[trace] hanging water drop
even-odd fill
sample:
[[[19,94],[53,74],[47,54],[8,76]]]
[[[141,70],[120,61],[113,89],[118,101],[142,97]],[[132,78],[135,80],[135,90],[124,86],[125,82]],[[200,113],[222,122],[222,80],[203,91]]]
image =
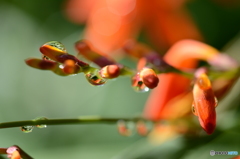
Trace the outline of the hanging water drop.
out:
[[[106,79],[101,77],[99,73],[99,70],[97,69],[92,68],[91,70],[86,73],[85,72],[85,76],[89,83],[95,86],[102,85],[106,83],[107,81]]]
[[[149,90],[149,88],[144,84],[142,79],[140,77],[139,73],[137,74],[136,75],[132,77],[132,85],[133,89],[137,92],[148,92]]]
[[[219,106],[218,105],[218,101],[217,97],[214,97],[215,103],[215,107]]]
[[[151,128],[149,127],[152,127],[152,123],[151,126],[148,122],[147,124],[144,120],[139,120],[138,122],[137,120],[136,127],[137,131],[139,135],[144,136],[146,136],[149,132]]]
[[[34,127],[35,126],[22,126],[21,129],[22,132],[27,133],[33,132],[32,131]]]
[[[134,128],[135,130],[135,126],[134,122],[130,121],[127,122],[123,120],[119,120],[117,123],[118,131],[120,135],[125,136],[129,136],[133,135],[134,130],[133,132]]]
[[[48,126],[45,124],[39,124],[41,125],[36,125],[37,128],[46,128]],[[45,120],[49,120],[45,117],[39,117],[34,120],[34,121]]]
[[[197,116],[199,115],[197,114],[194,102],[192,104],[192,113]]]

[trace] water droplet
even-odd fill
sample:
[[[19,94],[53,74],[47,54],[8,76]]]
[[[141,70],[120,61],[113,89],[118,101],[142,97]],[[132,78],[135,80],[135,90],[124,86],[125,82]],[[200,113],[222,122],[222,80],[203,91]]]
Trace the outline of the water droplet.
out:
[[[123,136],[129,136],[133,135],[133,131],[134,132],[133,130],[135,129],[135,123],[131,121],[125,122],[127,121],[121,120],[120,119],[117,123],[118,130],[119,134],[121,134]]]
[[[132,77],[132,85],[133,89],[137,92],[145,92],[149,91],[149,89],[143,82],[142,78],[140,78],[139,73],[137,74],[136,75]]]
[[[33,126],[22,126],[21,129],[21,131],[25,132],[23,133],[28,133],[32,132],[33,128],[35,127]]]
[[[67,52],[65,47],[61,42],[55,41],[51,41],[44,44],[45,45],[49,45],[54,47],[62,51]]]
[[[150,128],[150,125],[145,122],[146,121],[140,120],[136,123],[136,127],[138,134],[142,136],[146,136],[149,132]]]
[[[96,86],[105,84],[107,81],[106,79],[101,77],[99,73],[99,70],[97,69],[91,69],[89,72],[85,73],[85,76],[89,83],[91,83],[91,84]]]
[[[49,120],[45,117],[39,117],[35,119],[34,120],[34,121],[45,120]],[[46,128],[48,126],[46,124],[42,124],[40,125],[36,125],[37,128]]]
[[[218,100],[215,96],[214,98],[215,102],[215,107],[219,106],[218,105]]]
[[[196,111],[194,101],[192,104],[192,113],[197,116],[198,116]]]

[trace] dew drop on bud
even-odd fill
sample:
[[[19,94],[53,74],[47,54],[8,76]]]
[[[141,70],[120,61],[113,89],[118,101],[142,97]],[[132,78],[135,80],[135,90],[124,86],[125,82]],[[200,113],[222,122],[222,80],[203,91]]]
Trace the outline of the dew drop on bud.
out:
[[[149,130],[145,122],[141,120],[139,120],[136,124],[136,128],[139,135],[144,136],[146,136],[148,134]]]
[[[34,127],[35,126],[22,126],[21,129],[22,132],[27,133],[33,132],[32,131]]]
[[[219,106],[218,105],[218,100],[215,96],[214,98],[215,102],[215,107]]]
[[[137,74],[133,77],[132,78],[132,85],[133,89],[137,92],[148,92],[149,90],[149,89],[144,83],[142,79],[140,78],[139,73]]]
[[[66,48],[65,47],[61,42],[55,41],[51,41],[44,44],[45,45],[49,45],[54,47],[64,52],[66,52]]]
[[[89,83],[95,86],[104,85],[107,81],[106,79],[101,77],[99,73],[99,70],[97,69],[93,69],[88,72],[84,74],[86,75],[85,76]]]
[[[49,120],[45,117],[39,117],[35,119],[34,120],[34,121],[45,120]],[[48,126],[46,124],[42,124],[40,125],[36,125],[37,128],[46,128]]]
[[[117,122],[117,126],[119,134],[123,136],[131,136],[133,133],[133,129],[134,131],[135,124],[132,122],[131,121],[127,122],[123,120],[120,120]]]

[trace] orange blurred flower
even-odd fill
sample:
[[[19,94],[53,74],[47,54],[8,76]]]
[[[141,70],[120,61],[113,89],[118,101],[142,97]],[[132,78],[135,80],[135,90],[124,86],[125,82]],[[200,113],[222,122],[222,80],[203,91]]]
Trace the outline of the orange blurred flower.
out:
[[[231,62],[224,57],[219,55],[219,51],[209,45],[199,42],[203,39],[194,23],[184,7],[187,0],[153,0],[149,1],[143,0],[68,0],[65,5],[66,9],[66,13],[70,20],[76,23],[86,23],[85,33],[84,37],[91,42],[96,49],[108,54],[121,48],[127,40],[136,38],[139,32],[143,30],[156,48],[160,50],[166,50],[170,48],[167,52],[164,57],[165,62],[178,69],[184,71],[198,68],[197,67],[199,59],[205,61],[210,64],[225,67],[225,62],[222,63],[218,61],[226,60],[227,64],[226,68],[228,68]],[[144,113],[144,117],[152,120],[171,119],[184,116],[190,112],[193,99],[196,101],[205,92],[196,83],[194,87],[194,95],[192,95],[191,84],[192,79],[176,73],[165,73],[157,76],[160,80],[158,85],[151,93],[148,99]],[[208,117],[202,116],[201,112],[208,108],[202,108],[200,103],[195,103],[201,125],[207,133],[211,134],[214,130],[216,117],[212,117],[208,121]],[[234,80],[222,80],[217,83],[225,83],[224,87],[218,87],[213,82],[213,90],[217,90],[219,95],[223,95],[231,86]],[[206,114],[213,112],[215,113],[215,108],[211,108]],[[210,121],[214,126],[208,127]],[[194,40],[181,40],[183,39],[196,39]],[[214,104],[214,101],[209,102]]]
[[[202,38],[198,30],[190,17],[184,7],[184,3],[188,0],[173,1],[175,0],[152,0],[150,1],[140,0],[69,0],[65,3],[66,9],[66,13],[69,19],[76,23],[86,23],[85,36],[84,38],[88,39],[95,47],[101,51],[108,53],[120,48],[126,40],[136,37],[141,29],[144,29],[149,37],[158,49],[166,49],[176,42],[184,38],[188,38],[201,40]]]

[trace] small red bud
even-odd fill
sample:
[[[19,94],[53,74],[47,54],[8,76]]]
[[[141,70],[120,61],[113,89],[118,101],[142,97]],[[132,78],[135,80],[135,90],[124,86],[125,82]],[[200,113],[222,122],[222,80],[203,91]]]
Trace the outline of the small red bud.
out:
[[[63,67],[63,71],[67,74],[72,74],[76,73],[79,69],[79,68],[76,64],[75,66],[75,61],[71,60],[66,60],[64,63]]]
[[[157,87],[158,83],[159,83],[159,79],[155,72],[151,69],[149,68],[143,68],[140,72],[140,76],[142,77],[143,81],[143,82],[148,88],[152,89],[156,87]]]
[[[102,77],[105,78],[110,79],[118,77],[120,73],[120,69],[118,65],[108,65],[104,67],[99,71],[99,72]]]
[[[26,64],[34,68],[40,69],[43,70],[51,70],[57,67],[58,65],[56,62],[48,60],[37,59],[35,58],[31,58],[26,60],[25,59]]]

